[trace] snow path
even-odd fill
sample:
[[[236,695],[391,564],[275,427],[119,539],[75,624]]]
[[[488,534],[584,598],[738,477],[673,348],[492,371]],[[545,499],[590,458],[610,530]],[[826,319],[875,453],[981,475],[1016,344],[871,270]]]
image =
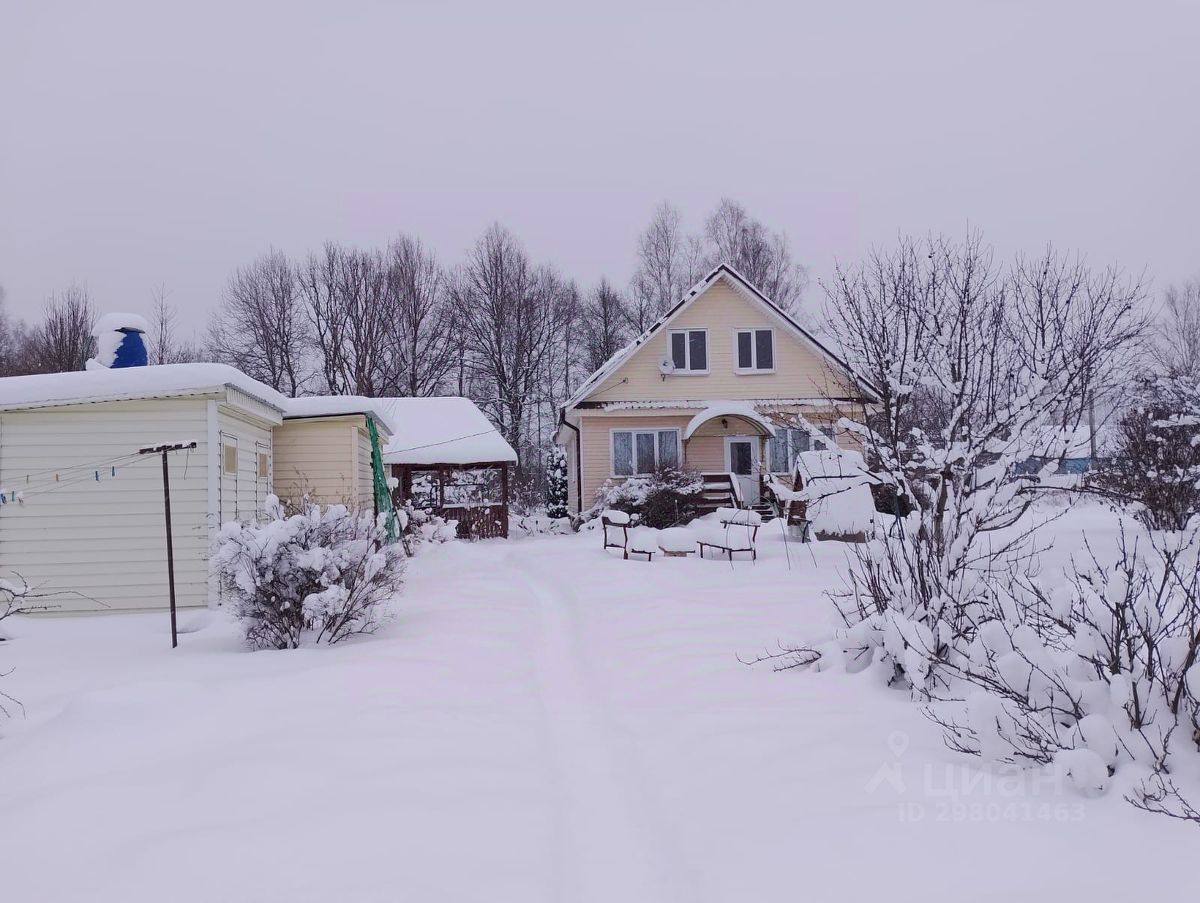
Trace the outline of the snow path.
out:
[[[873,674],[775,672],[737,660],[784,640],[812,637],[835,621],[823,591],[837,585],[846,549],[830,543],[789,550],[768,530],[758,562],[628,561],[602,551],[596,534],[427,547],[412,561],[396,619],[377,633],[332,648],[248,653],[224,618],[187,611],[180,648],[171,650],[163,614],[5,621],[14,639],[0,644],[0,686],[23,701],[28,715],[0,723],[0,899],[17,903],[152,903],[168,893],[173,903],[476,903],[734,903],[783,900],[1004,901],[1179,899],[1194,883],[1194,829],[1138,813],[1115,791],[1095,800],[1043,781],[1005,782],[947,751],[936,728]],[[1097,539],[1096,514],[1082,510],[1056,525],[1062,536],[1073,521]]]
[[[635,760],[621,749],[620,735],[597,688],[586,653],[579,639],[578,596],[542,568],[531,554],[513,554],[508,562],[537,603],[541,624],[536,660],[540,697],[544,710],[555,795],[559,803],[555,885],[556,899],[576,903],[608,903],[617,899],[631,903],[702,899],[693,886],[685,893],[680,885],[681,872],[673,867],[658,833],[652,827]]]

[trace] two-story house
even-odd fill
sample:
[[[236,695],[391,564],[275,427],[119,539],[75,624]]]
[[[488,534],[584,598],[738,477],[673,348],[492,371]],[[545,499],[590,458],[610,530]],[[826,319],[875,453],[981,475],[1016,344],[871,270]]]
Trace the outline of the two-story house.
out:
[[[649,329],[617,353],[586,380],[564,406],[558,440],[566,450],[571,511],[587,510],[604,481],[652,473],[666,465],[700,471],[710,489],[728,492],[734,502],[749,506],[757,501],[765,474],[791,472],[796,454],[827,442],[855,448],[855,439],[835,425],[842,416],[856,418],[876,397],[869,385],[853,374],[849,366],[728,265],[720,265],[696,285]]]

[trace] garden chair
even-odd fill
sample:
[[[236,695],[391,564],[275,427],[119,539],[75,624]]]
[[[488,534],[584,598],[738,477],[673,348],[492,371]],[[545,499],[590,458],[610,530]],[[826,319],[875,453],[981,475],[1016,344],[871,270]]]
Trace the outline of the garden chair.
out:
[[[602,512],[601,519],[604,540],[603,549],[618,548],[622,550],[624,558],[628,558],[629,533],[631,521],[630,515],[626,512],[613,509],[609,509]]]
[[[757,559],[756,544],[757,534],[762,522],[759,514],[753,510],[743,509],[721,508],[716,513],[717,524],[706,524],[698,540],[699,555],[703,559],[706,548],[725,553],[732,563],[734,552],[750,552],[753,561]]]

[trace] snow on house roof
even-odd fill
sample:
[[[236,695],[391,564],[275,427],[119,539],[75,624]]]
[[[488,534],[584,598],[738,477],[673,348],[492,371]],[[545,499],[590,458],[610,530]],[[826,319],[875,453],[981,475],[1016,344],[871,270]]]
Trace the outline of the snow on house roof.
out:
[[[754,408],[752,404],[745,401],[712,401],[689,421],[683,433],[683,441],[689,439],[700,426],[714,418],[727,417],[738,417],[756,423],[770,436],[775,437],[775,426]]]
[[[0,410],[7,410],[110,401],[179,397],[208,394],[232,387],[281,412],[285,410],[287,400],[278,392],[228,365],[213,363],[185,363],[126,368],[113,370],[105,368],[83,371],[0,378]]]
[[[396,428],[393,437],[384,450],[383,459],[386,464],[430,465],[435,464],[459,465],[496,462],[517,462],[517,456],[512,447],[472,401],[462,397],[448,397],[375,399],[389,415]]]
[[[284,415],[284,420],[336,416],[356,415],[360,414],[369,416],[389,434],[395,434],[396,427],[385,405],[386,399],[376,399],[359,396],[310,396],[287,399]]]
[[[878,392],[865,380],[858,376],[846,362],[801,326],[781,308],[768,298],[728,263],[722,263],[685,293],[681,299],[654,322],[646,331],[619,350],[583,382],[563,407],[568,410],[587,398],[607,378],[612,374],[669,321],[685,308],[688,304],[721,278],[735,290],[746,297],[765,305],[819,353],[836,363],[864,392],[874,395]]]

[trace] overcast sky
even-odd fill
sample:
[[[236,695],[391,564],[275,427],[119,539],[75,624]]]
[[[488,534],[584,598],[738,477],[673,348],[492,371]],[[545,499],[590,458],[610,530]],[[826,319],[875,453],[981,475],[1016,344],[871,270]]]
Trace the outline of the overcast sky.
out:
[[[163,283],[191,327],[201,328],[231,269],[272,246],[298,255],[326,240],[381,245],[401,230],[421,236],[452,263],[492,220],[509,225],[532,253],[588,286],[604,274],[624,284],[631,272],[634,242],[658,201],[672,199],[694,227],[723,195],[789,236],[795,254],[818,278],[902,231],[959,233],[977,226],[1003,251],[1036,250],[1049,241],[1153,277],[1157,288],[1200,272],[1200,4],[1194,0],[895,0],[701,4],[438,3],[62,2],[0,0],[0,277],[11,310],[28,318],[53,290],[86,280],[100,309],[147,312],[154,286]]]

